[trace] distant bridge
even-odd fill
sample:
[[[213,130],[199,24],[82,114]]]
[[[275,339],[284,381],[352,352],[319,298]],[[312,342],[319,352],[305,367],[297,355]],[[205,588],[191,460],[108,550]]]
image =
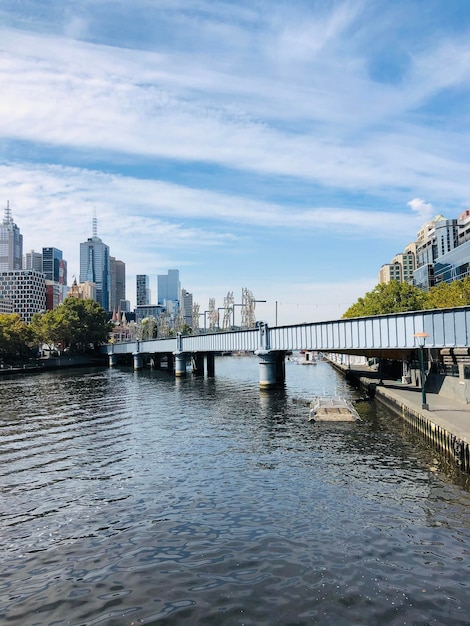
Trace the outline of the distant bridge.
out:
[[[191,358],[194,372],[204,372],[204,359],[206,359],[208,375],[214,375],[214,354],[226,352],[252,352],[260,358],[260,387],[270,387],[285,379],[284,357],[287,352],[305,350],[350,354],[410,361],[419,345],[416,334],[426,335],[425,344],[428,349],[467,348],[470,344],[470,306],[458,308],[413,312],[285,326],[269,327],[267,323],[260,322],[257,328],[195,335],[180,335],[170,338],[110,344],[106,346],[110,366],[115,365],[120,355],[132,355],[135,369],[142,368],[145,355],[158,367],[161,357],[165,355],[176,376],[186,375],[187,361]]]

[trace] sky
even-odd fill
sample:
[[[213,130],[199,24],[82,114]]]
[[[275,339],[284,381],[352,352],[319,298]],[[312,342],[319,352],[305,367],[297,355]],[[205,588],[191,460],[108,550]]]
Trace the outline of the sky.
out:
[[[51,246],[62,249],[68,264],[69,285],[79,274],[79,247],[92,233],[92,220],[96,213],[99,237],[110,246],[110,254],[126,263],[127,297],[135,306],[135,275],[149,274],[153,304],[157,300],[156,276],[178,268],[182,285],[204,311],[213,297],[220,308],[229,292],[239,304],[245,287],[257,298],[256,318],[281,325],[339,319],[349,306],[377,284],[379,269],[415,239],[421,225],[438,213],[453,219],[469,206],[470,52],[470,2],[466,0],[355,0],[351,1],[319,0],[1,0],[0,11],[0,204],[9,203],[14,221],[22,230],[24,252]]]

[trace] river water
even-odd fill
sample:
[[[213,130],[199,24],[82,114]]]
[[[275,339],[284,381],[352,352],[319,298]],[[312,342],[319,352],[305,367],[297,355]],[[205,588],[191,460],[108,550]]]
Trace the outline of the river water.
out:
[[[470,495],[464,484],[444,471],[432,451],[407,435],[398,419],[376,402],[358,401],[362,424],[309,424],[307,402],[313,395],[338,392],[356,398],[356,392],[326,363],[308,367],[287,362],[286,388],[268,393],[259,391],[257,359],[253,357],[217,358],[215,379],[192,377],[177,381],[169,373],[126,369],[80,370],[1,380],[0,463],[1,504],[0,623],[4,625],[136,625],[140,624],[223,625],[381,625],[470,624]]]

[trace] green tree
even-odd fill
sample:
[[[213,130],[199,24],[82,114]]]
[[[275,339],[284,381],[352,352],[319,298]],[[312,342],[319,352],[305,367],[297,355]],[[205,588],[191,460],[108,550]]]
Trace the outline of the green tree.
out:
[[[113,325],[108,319],[108,314],[95,300],[81,300],[74,298],[66,298],[64,302],[55,309],[44,314],[36,314],[32,320],[31,325],[38,342],[51,346],[61,344],[63,348],[70,347],[77,351],[85,351],[91,346],[95,347],[99,344],[107,342]]]
[[[14,362],[25,358],[29,355],[31,344],[33,340],[33,334],[27,324],[23,321],[19,315],[15,314],[0,314],[0,358],[6,362]]]
[[[371,291],[367,293],[355,303],[343,314],[343,318],[347,318],[369,316],[419,310],[425,308],[427,297],[426,293],[418,288],[403,282],[396,281],[392,281],[387,284],[380,283]]]
[[[427,295],[426,306],[427,309],[440,308],[449,308],[468,305],[470,304],[470,277],[466,277],[463,279],[454,281],[450,283],[443,283],[431,288]]]

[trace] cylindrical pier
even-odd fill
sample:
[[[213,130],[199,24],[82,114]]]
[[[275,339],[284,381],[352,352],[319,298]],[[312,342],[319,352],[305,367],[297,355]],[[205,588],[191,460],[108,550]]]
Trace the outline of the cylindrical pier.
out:
[[[117,355],[112,353],[108,355],[108,361],[109,367],[112,367],[117,365]]]
[[[140,353],[134,353],[133,356],[133,364],[134,370],[139,370],[143,368],[143,355]]]
[[[186,354],[182,352],[176,352],[172,354],[174,354],[175,360],[175,377],[182,377],[186,376]]]
[[[269,389],[285,381],[285,377],[284,354],[276,351],[264,350],[258,350],[254,353],[259,357],[259,364],[260,386],[261,389]]]

